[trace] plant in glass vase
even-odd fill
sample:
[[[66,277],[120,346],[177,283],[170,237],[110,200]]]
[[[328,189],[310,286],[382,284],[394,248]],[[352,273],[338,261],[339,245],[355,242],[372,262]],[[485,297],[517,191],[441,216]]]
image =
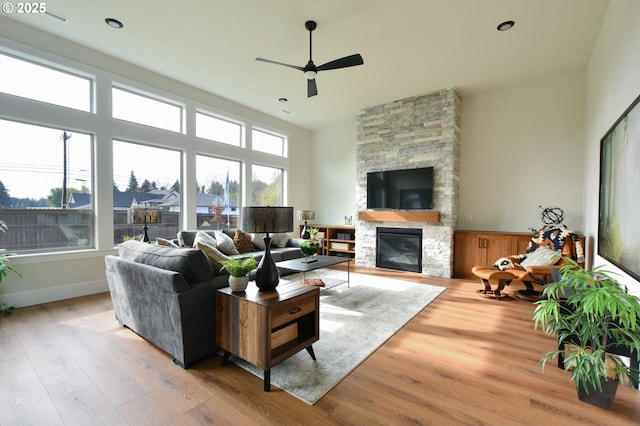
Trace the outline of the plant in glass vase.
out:
[[[305,257],[304,263],[308,263],[316,261],[318,259],[310,259],[308,258],[316,254],[321,247],[322,244],[320,240],[304,240],[300,242],[300,248]]]

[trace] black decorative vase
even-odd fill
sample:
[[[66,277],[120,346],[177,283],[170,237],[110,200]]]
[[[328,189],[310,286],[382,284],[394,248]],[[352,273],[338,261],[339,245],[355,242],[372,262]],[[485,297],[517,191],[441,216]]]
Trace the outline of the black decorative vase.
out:
[[[270,250],[270,246],[271,238],[267,236],[264,238],[265,250],[263,257],[262,257],[256,270],[255,281],[258,288],[263,291],[275,290],[279,282],[279,272],[272,257]]]
[[[619,384],[619,379],[611,380],[607,380],[601,379],[601,384],[602,390],[595,389],[589,389],[588,393],[580,386],[578,390],[578,394],[579,400],[604,409],[610,409],[611,406],[616,394]]]

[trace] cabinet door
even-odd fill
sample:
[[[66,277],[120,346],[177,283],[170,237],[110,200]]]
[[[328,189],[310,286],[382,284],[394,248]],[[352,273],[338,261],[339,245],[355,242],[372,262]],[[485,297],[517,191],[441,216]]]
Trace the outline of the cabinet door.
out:
[[[483,242],[479,234],[464,232],[456,232],[454,235],[454,248],[453,252],[454,256],[454,277],[465,278],[472,278],[474,277],[470,269],[475,265],[481,263],[482,255],[482,251],[481,246]]]
[[[512,237],[512,254],[524,254],[528,245],[532,238],[532,235],[519,235]]]
[[[484,245],[485,249],[484,256],[485,256],[483,264],[492,265],[499,258],[513,254],[511,244],[511,237],[508,235],[490,234],[484,236]]]

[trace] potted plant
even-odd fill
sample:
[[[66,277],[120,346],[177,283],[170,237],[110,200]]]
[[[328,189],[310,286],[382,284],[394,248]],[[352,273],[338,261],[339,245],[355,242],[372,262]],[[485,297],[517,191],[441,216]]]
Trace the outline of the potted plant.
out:
[[[0,285],[3,280],[8,274],[8,272],[12,272],[16,274],[20,277],[22,277],[21,273],[14,268],[12,263],[9,257],[15,254],[6,252],[6,249],[0,249]],[[0,317],[7,316],[11,314],[15,307],[12,306],[8,306],[4,303],[0,303]],[[0,220],[0,231],[4,233],[7,229],[7,225],[4,221]]]
[[[226,270],[230,273],[229,280],[229,286],[233,292],[242,292],[247,288],[249,279],[248,274],[257,267],[257,260],[252,256],[247,258],[233,258],[221,261],[222,266],[221,271]]]
[[[300,248],[305,257],[305,261],[307,264],[316,260],[309,260],[309,257],[314,255],[316,255],[322,244],[320,240],[302,240],[300,243]]]
[[[547,284],[543,292],[544,299],[537,302],[533,317],[536,329],[541,326],[548,335],[558,334],[559,349],[547,353],[541,360],[543,366],[559,356],[563,355],[565,343],[569,351],[564,362],[565,370],[570,372],[580,399],[603,408],[609,408],[614,398],[618,383],[637,376],[638,372],[628,367],[610,351],[622,347],[637,355],[640,351],[640,298],[630,294],[612,277],[612,273],[599,266],[587,271],[571,258],[564,257],[567,264],[560,269],[560,279],[556,282]],[[608,387],[611,392],[605,393]]]

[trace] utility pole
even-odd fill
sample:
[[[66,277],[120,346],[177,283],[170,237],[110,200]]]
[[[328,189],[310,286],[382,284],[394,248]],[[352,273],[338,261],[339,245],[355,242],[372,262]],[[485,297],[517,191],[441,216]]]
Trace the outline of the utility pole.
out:
[[[60,138],[63,140],[63,173],[62,194],[61,205],[62,209],[67,209],[67,176],[68,172],[67,157],[67,141],[71,138],[71,134],[64,131]]]

